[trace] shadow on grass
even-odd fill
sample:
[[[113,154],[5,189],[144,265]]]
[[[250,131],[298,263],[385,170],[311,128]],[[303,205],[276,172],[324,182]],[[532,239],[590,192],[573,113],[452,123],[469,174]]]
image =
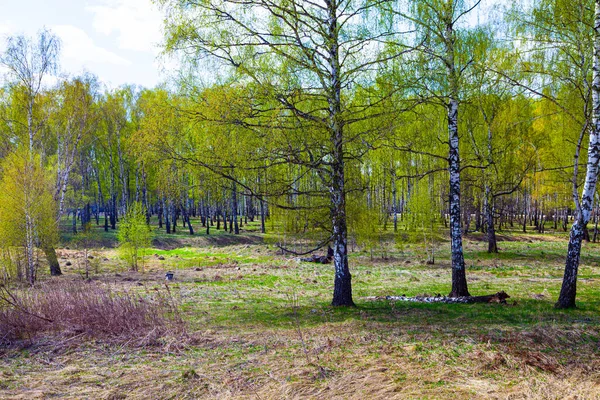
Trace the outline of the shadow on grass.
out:
[[[263,238],[261,234],[242,230],[238,236],[222,230],[211,229],[211,234],[207,235],[205,229],[201,227],[197,227],[194,235],[190,235],[189,230],[179,227],[175,233],[168,234],[163,230],[153,226],[154,232],[154,237],[152,243],[152,247],[162,250],[172,250],[180,247],[193,246],[202,246],[225,247],[235,245],[257,245],[263,243]],[[88,248],[114,248],[118,247],[117,234],[117,230],[112,230],[104,231],[104,225],[92,225],[92,235],[86,239]],[[61,242],[63,247],[68,247],[77,246],[81,234],[72,232],[72,227],[64,224],[61,228]]]
[[[241,329],[253,326],[273,326],[286,327],[292,322],[298,322],[305,327],[315,327],[325,323],[339,323],[350,320],[370,321],[384,324],[392,328],[410,328],[428,327],[428,330],[453,331],[469,331],[486,330],[491,327],[507,329],[530,329],[541,324],[549,324],[556,327],[572,327],[580,325],[586,326],[591,325],[600,326],[600,301],[579,302],[576,310],[560,310],[553,307],[554,303],[550,301],[530,300],[520,300],[516,305],[482,304],[454,304],[377,301],[360,302],[357,307],[331,307],[328,303],[294,306],[285,300],[274,302],[247,301],[243,304],[237,304],[233,310],[221,310],[217,308],[212,310],[213,321]]]
[[[566,248],[564,251],[532,250],[523,251],[511,250],[500,251],[499,253],[491,254],[486,251],[471,251],[465,252],[465,260],[472,261],[490,260],[511,261],[532,262],[537,261],[556,262],[561,263],[565,260],[566,254]],[[596,264],[600,263],[600,255],[596,254],[585,254],[582,258],[587,263],[592,263]]]
[[[600,333],[599,302],[580,303],[580,308],[573,310],[556,310],[550,301],[525,300],[516,305],[480,304],[426,304],[380,301],[361,303],[355,308],[334,308],[325,303],[308,306],[304,305],[295,307],[283,303],[269,309],[259,304],[247,304],[229,312],[228,321],[219,321],[231,327],[233,332],[268,331],[275,329],[301,329],[306,337],[337,336],[346,340],[373,335],[388,343],[422,343],[432,352],[446,352],[449,346],[469,348],[477,344],[492,346],[503,354],[510,354],[531,366],[555,372],[559,365],[568,365],[574,363],[595,363],[600,353],[599,341]]]

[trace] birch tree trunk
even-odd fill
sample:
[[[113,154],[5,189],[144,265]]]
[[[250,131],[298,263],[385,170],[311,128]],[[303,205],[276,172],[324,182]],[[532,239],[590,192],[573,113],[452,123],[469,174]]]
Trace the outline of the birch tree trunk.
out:
[[[354,306],[352,295],[351,276],[348,264],[347,238],[346,201],[343,138],[343,127],[340,121],[341,117],[341,88],[338,33],[339,29],[337,15],[337,0],[327,0],[328,21],[327,34],[329,42],[328,57],[330,69],[330,93],[328,97],[329,109],[329,125],[332,147],[332,167],[330,193],[331,197],[331,210],[333,234],[333,254],[335,273],[332,306]]]
[[[577,216],[571,228],[568,248],[561,291],[555,307],[560,308],[575,308],[577,278],[582,241],[591,215],[598,174],[598,163],[600,159],[600,0],[595,0],[595,18],[594,29],[595,33],[592,98],[593,106],[592,124],[589,141],[586,177],[581,198],[577,205]]]
[[[397,187],[396,170],[394,166],[392,165],[391,173],[392,179],[392,208],[394,228],[394,232],[398,232],[398,218],[397,213],[398,215],[397,202]]]
[[[118,127],[116,131],[116,137],[117,153],[119,165],[119,178],[121,185],[122,192],[122,196],[121,203],[122,201],[123,212],[125,212],[129,204],[128,191],[128,181],[125,172],[125,163],[121,146],[121,127]]]
[[[162,199],[163,206],[166,230],[166,233],[169,234],[171,233],[171,224],[169,214],[169,209],[170,205],[167,202],[164,196],[163,197],[163,201]]]
[[[450,227],[452,262],[452,289],[449,297],[469,296],[466,278],[462,241],[462,235],[460,223],[461,213],[460,200],[461,196],[460,183],[460,163],[459,148],[458,115],[459,104],[458,99],[458,72],[455,65],[455,34],[453,24],[453,14],[451,11],[447,16],[445,38],[446,51],[445,60],[447,76],[449,87],[449,97],[447,107],[448,130],[449,136],[449,174],[450,178],[449,189]]]
[[[29,284],[33,286],[35,282],[36,276],[35,262],[34,258],[35,248],[35,239],[34,224],[32,218],[29,214],[31,208],[28,203],[26,214],[26,243],[27,265],[27,276]]]
[[[117,197],[115,185],[116,185],[115,178],[114,163],[112,147],[112,135],[110,129],[107,137],[108,143],[108,149],[110,172],[110,206],[111,210],[110,221],[111,229],[116,230],[117,208],[116,206],[117,202]]]
[[[142,161],[142,180],[143,184],[142,189],[142,196],[143,204],[145,208],[146,212],[146,221],[147,225],[150,225],[151,213],[149,200],[148,196],[147,181],[147,175],[144,164]]]

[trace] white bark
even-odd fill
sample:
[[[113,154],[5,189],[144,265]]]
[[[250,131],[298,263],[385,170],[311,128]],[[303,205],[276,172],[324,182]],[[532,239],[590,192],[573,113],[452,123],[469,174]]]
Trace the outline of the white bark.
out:
[[[33,221],[28,209],[26,212],[26,244],[27,266],[27,275],[30,285],[34,285],[36,276],[34,255],[35,251],[35,225]]]
[[[334,266],[335,270],[334,291],[332,306],[349,306],[354,305],[352,298],[351,279],[348,263],[347,234],[346,208],[345,175],[343,139],[343,126],[340,121],[342,105],[341,100],[341,85],[338,36],[339,30],[337,15],[338,9],[336,0],[327,0],[328,24],[327,39],[329,40],[328,59],[330,68],[328,101],[329,105],[329,129],[331,137],[332,153],[332,164],[330,194],[332,203],[331,208],[333,235]]]
[[[451,297],[462,296],[468,296],[462,241],[462,233],[460,225],[461,210],[460,201],[461,194],[460,183],[460,165],[458,119],[459,104],[458,97],[459,78],[455,63],[455,34],[453,24],[454,17],[453,7],[448,7],[448,12],[446,20],[445,44],[446,48],[445,61],[449,91],[447,109],[448,131],[449,137],[449,163],[450,189],[449,198],[452,265],[452,286]]]

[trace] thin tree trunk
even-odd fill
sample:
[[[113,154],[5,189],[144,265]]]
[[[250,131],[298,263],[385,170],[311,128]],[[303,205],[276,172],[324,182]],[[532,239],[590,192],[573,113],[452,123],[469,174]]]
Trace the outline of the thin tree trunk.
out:
[[[237,183],[233,182],[232,191],[232,218],[234,226],[234,232],[236,235],[240,233],[237,216],[238,206],[237,193],[237,189],[236,184]]]
[[[206,234],[209,235],[210,235],[210,229],[211,223],[210,217],[211,219],[209,207],[210,206],[206,205],[204,215],[205,213],[205,218]],[[208,200],[207,203],[208,205]]]
[[[494,200],[490,193],[491,189],[487,185],[485,189],[486,194],[485,203],[486,220],[487,226],[488,252],[489,253],[498,253],[496,234],[495,231],[493,215],[494,211]]]
[[[594,217],[594,242],[595,244],[598,237],[598,207],[596,207],[596,211]]]
[[[398,214],[397,205],[397,192],[396,173],[396,169],[392,166],[391,176],[392,180],[392,210],[393,216],[394,232],[398,232],[398,221],[397,212]]]
[[[260,205],[261,233],[266,233],[265,216],[265,211],[264,200],[261,198],[259,201]]]
[[[43,245],[42,249],[45,255],[50,268],[50,272],[52,276],[58,276],[62,275],[62,273],[54,246],[48,245]]]
[[[140,186],[139,168],[136,165],[135,172],[135,184],[136,188],[135,195],[135,200],[136,202],[140,202],[141,191]]]
[[[35,237],[34,224],[30,215],[26,215],[26,245],[27,267],[27,276],[29,284],[32,286],[34,285],[36,279],[34,253],[35,249],[34,240]]]
[[[171,233],[171,228],[169,216],[169,206],[166,201],[164,197],[163,198],[163,206],[164,214],[166,229],[166,233],[169,234]]]
[[[159,229],[162,229],[163,225],[163,216],[164,204],[164,200],[162,203],[158,205],[158,219]],[[158,200],[159,202],[161,201],[159,200]]]
[[[147,176],[144,164],[142,162],[142,184],[143,182],[142,191],[142,196],[143,204],[146,210],[146,225],[150,225],[151,212],[150,207],[148,196],[147,183]]]
[[[120,131],[120,127],[116,131],[116,135],[117,153],[119,165],[119,179],[121,183],[122,197],[121,201],[124,209],[127,208],[128,202],[128,185],[127,178],[125,174],[125,163],[123,157],[123,153],[121,148]]]
[[[73,210],[72,225],[72,232],[73,234],[77,234],[77,209],[75,209]]]
[[[175,204],[170,202],[171,206],[168,207],[171,207],[172,221],[172,233],[176,233],[177,227],[177,214],[178,212],[176,207]]]
[[[187,207],[187,198],[185,201],[186,204],[183,204],[182,208],[183,218],[184,223],[183,221],[184,228],[187,223],[188,226],[190,235],[194,235],[194,230],[191,223],[188,210]]]
[[[327,1],[328,9],[328,34],[330,43],[328,51],[329,55],[331,95],[328,100],[329,110],[329,129],[331,134],[332,154],[333,158],[330,190],[332,203],[331,208],[333,235],[333,254],[335,273],[332,306],[353,306],[351,277],[348,262],[346,205],[343,125],[341,123],[341,90],[338,33],[339,29],[337,17],[337,2]]]

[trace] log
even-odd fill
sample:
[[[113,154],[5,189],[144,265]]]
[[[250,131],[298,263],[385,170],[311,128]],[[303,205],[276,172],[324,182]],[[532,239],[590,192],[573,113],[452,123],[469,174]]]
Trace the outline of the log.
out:
[[[332,262],[333,258],[333,250],[329,245],[328,248],[327,255],[322,256],[314,255],[310,256],[312,257],[304,258],[300,258],[300,261],[307,262],[324,264],[328,264]]]
[[[501,291],[494,294],[481,296],[465,296],[464,298],[466,303],[499,303],[506,304],[506,299],[511,297],[505,292]]]

